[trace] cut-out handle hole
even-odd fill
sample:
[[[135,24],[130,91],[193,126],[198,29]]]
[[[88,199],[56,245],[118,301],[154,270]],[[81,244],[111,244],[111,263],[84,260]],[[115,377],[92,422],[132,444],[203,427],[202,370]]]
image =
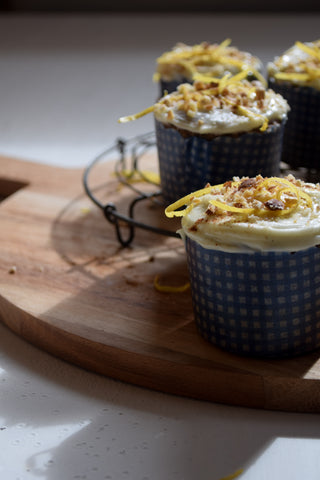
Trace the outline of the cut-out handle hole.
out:
[[[0,202],[2,201],[16,192],[22,188],[26,187],[29,184],[23,182],[10,179],[4,177],[0,177]]]

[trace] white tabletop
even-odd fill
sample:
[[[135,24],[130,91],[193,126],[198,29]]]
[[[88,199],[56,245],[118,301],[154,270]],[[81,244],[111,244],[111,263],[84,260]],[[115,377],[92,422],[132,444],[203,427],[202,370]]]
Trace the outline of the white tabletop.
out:
[[[320,480],[320,415],[253,410],[191,400],[150,391],[87,372],[38,350],[13,334],[0,323],[0,478],[4,480],[67,480],[71,479],[156,480],[219,480],[242,468],[241,480]],[[120,116],[139,111],[153,103],[158,93],[152,79],[156,57],[179,41],[198,43],[203,40],[218,41],[231,37],[233,44],[258,56],[266,63],[297,40],[305,41],[319,38],[320,15],[261,15],[244,16],[212,15],[113,16],[109,15],[77,16],[0,16],[0,154],[66,167],[82,167],[121,136],[129,138],[153,129],[152,117],[146,117],[130,124],[120,125],[116,122]]]

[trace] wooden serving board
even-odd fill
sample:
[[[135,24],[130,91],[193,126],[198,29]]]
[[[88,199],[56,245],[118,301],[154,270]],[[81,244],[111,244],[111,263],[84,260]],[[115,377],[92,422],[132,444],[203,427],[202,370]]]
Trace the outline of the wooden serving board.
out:
[[[0,204],[0,319],[11,329],[29,342],[61,358],[85,368],[117,379],[164,392],[215,402],[266,409],[307,412],[320,412],[320,367],[319,352],[288,360],[260,360],[235,356],[215,348],[200,337],[193,321],[190,291],[178,294],[158,292],[153,285],[155,275],[163,284],[178,285],[188,281],[185,253],[181,240],[138,230],[130,248],[121,248],[116,238],[114,227],[106,221],[101,210],[84,193],[82,182],[83,170],[55,168],[0,156],[0,196],[4,198]],[[113,175],[113,163],[104,163],[94,170],[91,181],[98,187],[104,180],[104,186],[99,190],[105,201],[114,201],[123,212],[132,193],[125,188],[120,188]],[[162,209],[147,202],[139,207],[139,213],[145,221],[174,230],[176,226],[164,216]]]

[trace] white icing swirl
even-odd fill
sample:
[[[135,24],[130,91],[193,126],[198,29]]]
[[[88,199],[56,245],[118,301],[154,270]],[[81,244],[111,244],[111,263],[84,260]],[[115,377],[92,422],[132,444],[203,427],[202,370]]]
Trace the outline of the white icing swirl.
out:
[[[263,101],[259,96],[252,92],[252,85],[247,89],[246,93],[248,101],[246,108],[248,114],[240,114],[235,108],[234,99],[230,102],[224,101],[224,95],[211,96],[214,104],[212,109],[208,110],[198,107],[193,110],[187,110],[182,108],[182,102],[178,95],[182,87],[189,93],[194,93],[194,87],[190,85],[184,84],[178,88],[178,92],[171,93],[162,98],[159,102],[155,104],[154,111],[155,118],[159,121],[193,133],[218,135],[233,134],[248,132],[260,128],[265,118],[269,123],[276,122],[281,122],[286,119],[289,108],[287,101],[279,94],[270,89],[264,90],[261,86],[259,91],[263,91]],[[200,90],[197,94],[205,96]],[[185,102],[190,101],[187,98]]]
[[[308,194],[312,201],[310,206],[302,202],[289,215],[268,217],[252,214],[245,220],[235,220],[235,215],[226,215],[222,221],[210,221],[211,216],[206,214],[210,200],[215,199],[223,201],[223,196],[207,194],[199,198],[199,203],[192,208],[182,219],[182,228],[179,232],[183,238],[187,236],[206,248],[234,252],[277,251],[283,251],[292,252],[308,248],[320,244],[320,185],[302,183],[302,190]]]

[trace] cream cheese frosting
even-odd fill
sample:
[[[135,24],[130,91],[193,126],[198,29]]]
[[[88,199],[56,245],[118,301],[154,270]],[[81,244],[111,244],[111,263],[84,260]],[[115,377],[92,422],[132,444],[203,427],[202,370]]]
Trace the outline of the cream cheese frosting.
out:
[[[279,81],[288,81],[301,86],[308,86],[320,90],[320,40],[312,42],[297,42],[282,55],[275,58],[273,62],[269,62],[267,66],[268,74],[270,78],[274,78]]]
[[[212,75],[216,77],[222,77],[227,73],[235,74],[247,67],[251,68],[253,74],[262,69],[262,64],[260,60],[248,52],[244,52],[233,46],[230,46],[231,40],[227,39],[220,44],[216,43],[212,44],[205,42],[191,46],[183,43],[179,43],[171,50],[162,54],[157,60],[157,68],[154,77],[154,81],[159,81],[160,78],[166,81],[180,81],[185,80],[192,81],[196,72]]]
[[[219,186],[209,186],[180,200],[166,209],[167,216],[182,216],[182,227],[179,232],[182,238],[188,237],[194,240],[206,248],[234,252],[279,251],[293,252],[315,246],[320,244],[320,184],[306,183],[290,175],[284,178],[277,177],[267,178],[260,177],[236,179]],[[178,210],[184,205],[186,206],[184,210]]]
[[[267,128],[268,123],[277,122],[281,123],[287,116],[289,109],[287,101],[279,94],[270,89],[266,89],[259,81],[250,82],[246,80],[237,81],[235,77],[230,78],[226,76],[221,80],[217,79],[211,83],[196,81],[193,85],[187,84],[181,84],[176,91],[162,97],[154,106],[154,117],[161,122],[194,133],[215,135],[234,134],[248,132],[259,128],[263,130]]]

